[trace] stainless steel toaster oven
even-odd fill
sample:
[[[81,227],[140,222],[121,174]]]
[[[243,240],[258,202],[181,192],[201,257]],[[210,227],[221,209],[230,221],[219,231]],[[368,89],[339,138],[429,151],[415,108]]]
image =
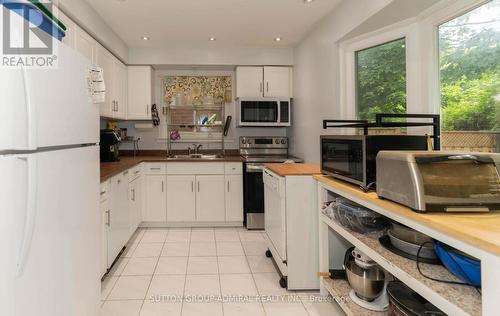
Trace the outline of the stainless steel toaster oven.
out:
[[[500,210],[500,154],[486,153],[444,152],[439,151],[429,152],[381,151],[377,155],[376,162],[377,192],[379,196],[407,206],[416,211],[425,212],[439,211],[444,212],[487,212],[491,210]]]

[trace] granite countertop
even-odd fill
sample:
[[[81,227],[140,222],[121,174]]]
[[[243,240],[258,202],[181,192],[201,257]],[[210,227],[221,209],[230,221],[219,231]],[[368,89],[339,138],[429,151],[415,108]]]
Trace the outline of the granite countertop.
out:
[[[228,153],[224,157],[215,159],[186,159],[170,158],[165,155],[165,153],[153,152],[150,153],[146,152],[135,157],[127,155],[120,155],[120,161],[114,162],[100,162],[100,181],[103,182],[114,176],[143,162],[243,162],[245,158],[233,152]]]
[[[319,164],[295,163],[269,163],[264,166],[279,176],[306,176],[310,175],[321,174],[320,168]]]

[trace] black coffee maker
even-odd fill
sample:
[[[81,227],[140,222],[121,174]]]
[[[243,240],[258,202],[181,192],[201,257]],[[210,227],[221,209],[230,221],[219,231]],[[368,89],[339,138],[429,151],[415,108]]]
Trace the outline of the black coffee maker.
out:
[[[100,162],[110,162],[119,161],[119,146],[121,142],[121,138],[117,131],[110,129],[104,129],[100,131]]]

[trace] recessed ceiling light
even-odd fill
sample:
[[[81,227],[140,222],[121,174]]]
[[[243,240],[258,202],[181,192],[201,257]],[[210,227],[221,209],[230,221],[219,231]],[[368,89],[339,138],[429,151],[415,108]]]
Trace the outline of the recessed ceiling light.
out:
[[[313,2],[315,0],[304,0],[304,3],[308,4]]]
[[[150,38],[148,36],[144,36],[141,38],[145,41],[148,41]]]
[[[276,37],[274,40],[274,41],[279,42],[281,41],[281,37]]]
[[[209,39],[210,41],[214,41],[217,39],[214,37],[210,37]]]

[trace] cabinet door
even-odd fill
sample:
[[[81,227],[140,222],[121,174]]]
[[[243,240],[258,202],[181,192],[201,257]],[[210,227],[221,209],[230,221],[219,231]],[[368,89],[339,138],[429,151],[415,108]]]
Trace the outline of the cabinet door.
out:
[[[224,175],[201,175],[196,177],[196,220],[199,221],[225,221],[225,194]]]
[[[145,192],[144,196],[146,200],[145,203],[145,208],[143,214],[143,221],[150,222],[166,222],[167,207],[166,202],[166,175],[147,175],[145,179]]]
[[[196,198],[195,189],[195,183],[196,179],[195,176],[189,175],[169,175],[167,178],[167,222],[183,222],[194,221],[196,220],[195,213]]]
[[[262,97],[264,88],[263,83],[263,67],[237,67],[236,72],[236,94],[238,98],[253,97]]]
[[[97,42],[87,33],[79,27],[75,27],[75,50],[88,59],[89,64],[92,64],[96,62],[96,56]]]
[[[127,69],[125,65],[115,58],[114,66],[115,80],[115,89],[114,91],[115,95],[116,109],[114,117],[118,119],[126,119],[127,111]]]
[[[115,83],[114,74],[114,58],[103,46],[98,46],[97,53],[97,65],[103,69],[103,73],[106,92],[105,95],[105,102],[101,103],[100,116],[112,118],[116,110],[116,105],[114,97],[114,81]]]
[[[128,109],[127,118],[130,120],[144,120],[151,119],[150,110],[152,99],[152,69],[148,66],[128,66]]]
[[[108,223],[110,213],[108,199],[100,202],[100,208],[102,217],[102,221],[101,228],[102,226],[101,237],[101,278],[106,272],[109,267],[108,262],[108,233],[109,221]]]
[[[226,185],[225,200],[225,217],[226,221],[234,221],[243,222],[243,175],[226,175],[225,178]]]
[[[129,236],[132,236],[138,227],[141,222],[142,216],[141,209],[142,201],[141,196],[142,192],[141,179],[140,177],[131,182],[129,185],[129,211],[130,225]]]
[[[264,67],[264,97],[290,97],[291,93],[290,88],[290,67]]]
[[[111,179],[110,206],[109,224],[108,243],[108,263],[112,263],[125,245],[128,240],[130,227],[128,204],[128,181],[127,181],[126,172]]]

